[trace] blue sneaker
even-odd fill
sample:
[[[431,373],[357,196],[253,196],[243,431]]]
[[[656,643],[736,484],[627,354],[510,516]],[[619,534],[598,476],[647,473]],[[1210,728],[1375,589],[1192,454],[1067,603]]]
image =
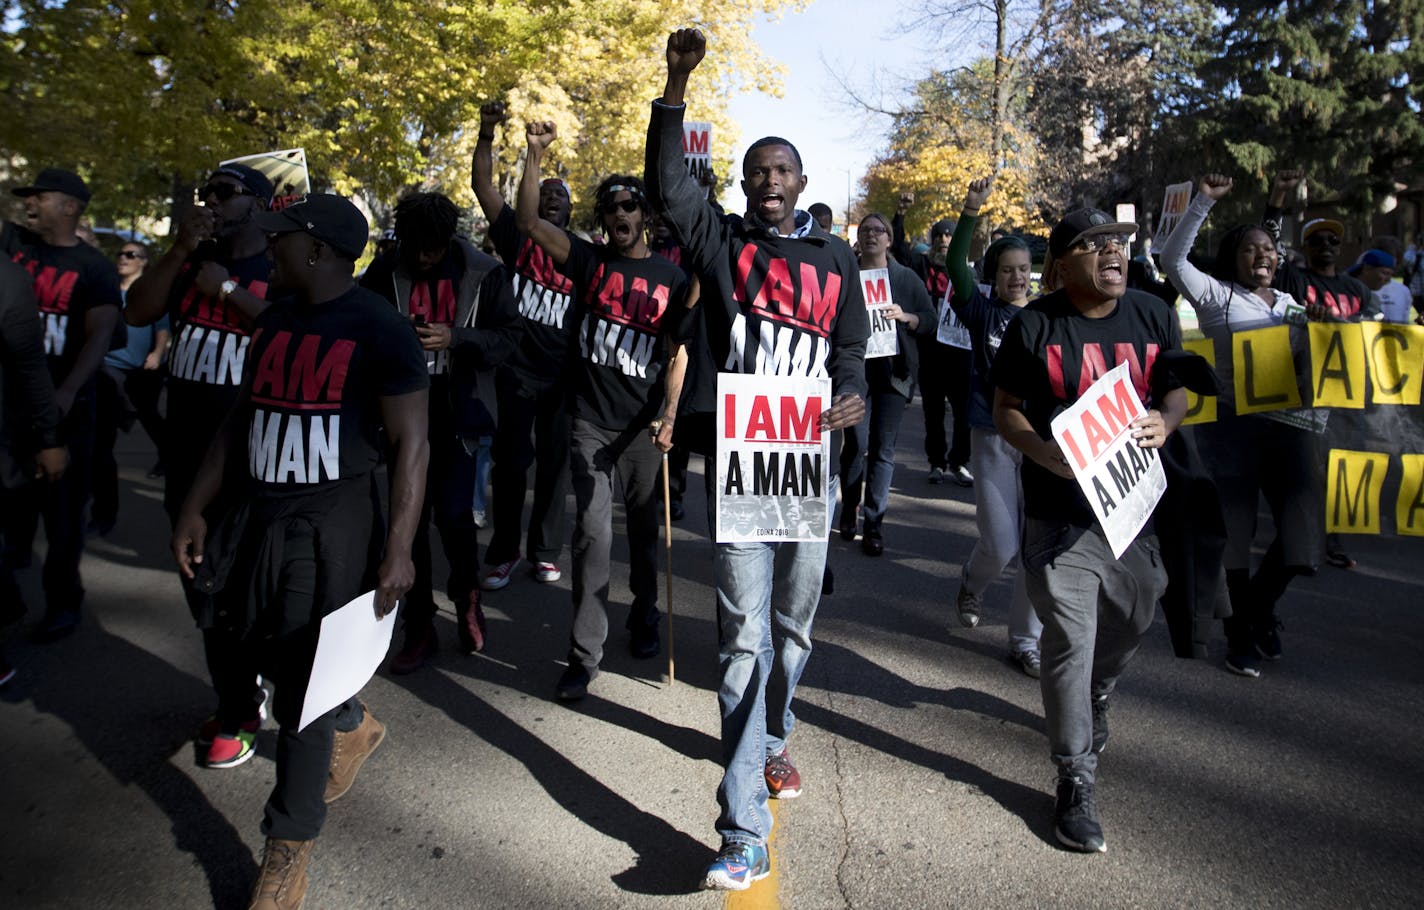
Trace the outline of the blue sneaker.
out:
[[[705,890],[724,890],[739,891],[748,889],[752,883],[768,876],[770,872],[769,854],[765,845],[734,842],[724,842],[716,858],[708,868],[700,887]]]

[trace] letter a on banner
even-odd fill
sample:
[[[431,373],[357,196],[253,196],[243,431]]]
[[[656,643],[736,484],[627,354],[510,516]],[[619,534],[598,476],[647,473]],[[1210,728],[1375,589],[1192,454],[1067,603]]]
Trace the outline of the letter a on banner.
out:
[[[1232,337],[1236,407],[1238,415],[1301,407],[1301,398],[1290,348],[1289,326],[1283,325],[1237,333]]]
[[[1401,456],[1403,475],[1400,486],[1396,515],[1396,534],[1402,536],[1424,536],[1424,455],[1416,454],[1406,454]]]
[[[1187,389],[1187,410],[1181,425],[1208,423],[1217,421],[1217,397],[1199,395]],[[1215,345],[1211,338],[1199,338],[1184,341],[1182,346],[1186,350],[1199,354],[1215,369]]]
[[[1420,405],[1421,401],[1421,386],[1424,379],[1424,326],[1412,326],[1387,323],[1365,322],[1359,324],[1364,342],[1372,387],[1372,401],[1376,404]]]
[[[1308,326],[1311,355],[1313,404],[1318,407],[1334,407],[1350,409],[1364,409],[1366,394],[1365,382],[1366,366],[1361,324],[1330,324],[1312,323]]]
[[[1331,449],[1328,461],[1326,508],[1326,531],[1331,533],[1380,534],[1380,500],[1389,460],[1388,454]]]

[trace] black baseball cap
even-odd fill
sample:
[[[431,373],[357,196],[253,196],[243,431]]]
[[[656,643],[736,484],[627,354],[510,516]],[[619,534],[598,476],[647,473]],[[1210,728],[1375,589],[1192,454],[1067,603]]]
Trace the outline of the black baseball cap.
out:
[[[221,165],[212,172],[212,176],[227,176],[236,180],[255,196],[261,199],[269,205],[274,194],[274,188],[269,178],[261,172],[249,166],[234,162]]]
[[[33,185],[13,189],[11,193],[22,198],[45,192],[60,192],[71,196],[85,203],[90,202],[91,194],[85,182],[76,174],[70,171],[58,168],[47,168],[42,170]]]
[[[360,258],[369,240],[369,222],[357,207],[346,198],[335,195],[313,193],[296,203],[276,211],[257,213],[253,222],[263,231],[275,234],[301,231],[319,239],[353,262]]]
[[[942,219],[935,222],[931,228],[931,237],[942,234],[947,236],[952,235],[956,227],[956,222],[948,219]]]
[[[1091,208],[1081,208],[1068,213],[1052,228],[1049,238],[1050,252],[1055,259],[1061,258],[1077,243],[1084,238],[1108,234],[1132,235],[1138,232],[1139,227],[1136,223],[1115,221],[1106,212]]]

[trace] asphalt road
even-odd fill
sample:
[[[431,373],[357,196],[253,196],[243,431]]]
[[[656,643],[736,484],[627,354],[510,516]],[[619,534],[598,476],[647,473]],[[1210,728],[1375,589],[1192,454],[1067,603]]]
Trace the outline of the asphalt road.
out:
[[[836,592],[822,604],[790,749],[806,783],[803,797],[778,806],[773,877],[739,900],[794,908],[1051,907],[1415,907],[1424,888],[1424,680],[1418,538],[1350,538],[1359,566],[1295,583],[1282,605],[1285,657],[1254,682],[1229,675],[1219,662],[1175,660],[1160,618],[1113,699],[1112,740],[1100,767],[1099,794],[1109,853],[1089,857],[1062,851],[1051,837],[1052,785],[1037,685],[1006,663],[1005,581],[990,591],[985,622],[973,632],[951,626],[960,566],[975,540],[971,489],[926,485],[918,407],[908,411],[882,559],[835,540]],[[446,648],[424,671],[399,679],[380,672],[363,695],[390,733],[329,819],[315,852],[307,908],[546,907],[715,907],[725,898],[693,890],[716,846],[717,680],[709,553],[697,480],[686,519],[674,528],[676,686],[666,685],[666,662],[631,660],[622,631],[626,563],[616,562],[609,656],[587,699],[571,708],[551,699],[569,634],[569,580],[542,586],[521,572],[507,590],[489,596],[490,647],[479,657],[457,655],[449,608],[437,622]],[[263,731],[256,760],[226,772],[197,768],[191,734],[213,706],[200,648],[166,555],[167,526],[145,439],[120,439],[125,494],[119,529],[92,544],[84,562],[89,612],[71,640],[40,648],[9,629],[3,646],[21,673],[0,695],[0,814],[7,826],[0,858],[0,906],[15,908],[244,907],[260,848],[261,807],[274,779],[275,730]],[[37,568],[22,576],[31,604],[40,604]]]

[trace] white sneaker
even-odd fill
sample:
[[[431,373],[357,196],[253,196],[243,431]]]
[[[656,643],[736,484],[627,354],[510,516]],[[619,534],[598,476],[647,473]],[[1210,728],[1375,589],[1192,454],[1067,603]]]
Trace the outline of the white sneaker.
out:
[[[542,583],[553,583],[559,581],[562,576],[561,571],[556,564],[549,562],[535,562],[532,569],[532,573],[535,579]]]

